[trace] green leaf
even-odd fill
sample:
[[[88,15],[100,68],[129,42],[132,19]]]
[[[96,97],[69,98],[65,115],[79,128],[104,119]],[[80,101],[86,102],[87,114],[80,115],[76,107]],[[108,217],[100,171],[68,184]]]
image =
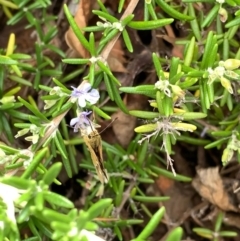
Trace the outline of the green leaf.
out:
[[[32,58],[31,56],[26,54],[20,53],[14,53],[7,56],[9,57],[16,60],[28,60]]]
[[[105,209],[110,205],[111,205],[112,201],[112,199],[108,198],[104,198],[106,199],[102,199],[97,202],[90,207],[87,212],[88,214],[88,219],[90,220],[94,219],[94,218],[99,216],[103,211]]]
[[[186,66],[190,66],[192,62],[194,54],[195,41],[195,37],[192,37],[187,49],[184,60],[184,63]]]
[[[119,32],[119,30],[114,28],[115,29],[110,29],[107,34],[104,34],[102,39],[101,40],[99,44],[99,49],[103,48],[106,44],[114,38]]]
[[[143,21],[133,21],[129,22],[127,26],[134,29],[139,30],[150,30],[162,27],[163,26],[171,24],[171,23],[175,20],[171,18],[167,19],[168,18],[164,19],[157,20]]]
[[[100,69],[107,74],[110,78],[112,80],[118,85],[122,85],[121,84],[115,77],[111,71],[108,66],[107,66],[101,61],[97,61],[97,63]]]
[[[174,116],[178,116],[182,118],[184,120],[193,120],[205,118],[207,117],[207,114],[200,112],[186,112],[182,113],[174,113],[173,117]]]
[[[120,0],[118,6],[118,13],[121,13],[124,6],[125,0]]]
[[[27,80],[15,75],[9,75],[8,78],[20,84],[25,85],[31,87],[32,85],[32,83],[28,80]]]
[[[204,237],[210,239],[212,239],[214,236],[214,232],[208,229],[204,228],[193,228],[193,231],[199,235],[199,236]]]
[[[169,5],[167,4],[165,0],[156,0],[156,2],[164,12],[165,12],[170,16],[176,19],[182,20],[185,21],[189,21],[194,19],[194,17],[183,14],[179,11],[176,10]]]
[[[112,90],[110,81],[108,76],[104,71],[103,73],[104,77],[104,81],[106,88],[107,91],[110,99],[113,101],[114,101],[114,95]]]
[[[180,227],[176,227],[178,228],[174,228],[168,235],[166,239],[166,241],[180,241],[182,238],[183,233],[183,229]]]
[[[102,110],[95,106],[93,106],[93,111],[97,113],[98,115],[107,120],[111,120],[111,117],[104,112]]]
[[[102,11],[96,10],[92,10],[93,14],[98,15],[98,16],[107,20],[112,23],[116,22],[120,21],[119,20],[108,13]]]
[[[1,120],[3,127],[4,125],[4,132],[6,135],[8,139],[11,143],[13,143],[14,139],[11,126],[10,127],[10,123],[9,121],[5,115],[6,114],[1,114],[0,118],[0,122]]]
[[[68,217],[68,216],[64,214],[59,212],[60,211],[55,211],[48,208],[45,208],[42,213],[42,214],[46,220],[48,220],[52,222],[53,221],[63,223],[66,225],[66,223],[70,223],[72,221],[71,217]]]
[[[201,25],[201,29],[202,28],[208,27],[216,18],[220,7],[220,4],[215,4],[215,5],[208,13]]]
[[[112,91],[113,91],[114,98],[116,103],[121,110],[125,113],[128,114],[128,110],[125,105],[121,97],[118,89],[116,85],[111,81],[110,82]]]
[[[210,149],[214,147],[216,147],[224,143],[225,142],[227,142],[227,138],[223,138],[221,139],[220,139],[216,141],[214,141],[204,147],[206,149]]]
[[[48,202],[51,204],[56,205],[60,207],[69,208],[74,208],[74,204],[71,201],[64,197],[56,193],[55,193],[48,191],[44,191],[43,194],[43,198]]]
[[[117,194],[115,198],[115,203],[116,207],[119,207],[121,203],[123,198],[123,194],[125,185],[125,180],[121,180],[120,184],[118,186]]]
[[[185,182],[191,182],[192,180],[192,178],[184,176],[178,174],[174,175],[173,173],[158,167],[152,165],[151,167],[150,165],[151,170],[159,175],[161,175],[169,178],[173,180]]]
[[[47,118],[37,109],[26,101],[20,97],[18,97],[18,100],[27,108],[37,117],[39,117],[41,120],[49,122]]]
[[[132,53],[133,52],[133,48],[130,38],[126,29],[125,28],[122,32],[123,39],[126,46],[128,50],[128,51]]]
[[[141,86],[133,87],[120,87],[119,90],[126,93],[139,94],[143,94],[150,97],[155,98],[155,97],[157,90],[158,89],[155,89],[154,85],[139,85]]]
[[[25,190],[30,188],[31,187],[35,184],[35,181],[33,180],[27,180],[19,177],[13,176],[6,176],[0,179],[2,184],[3,183],[11,186],[12,186],[16,188]]]
[[[170,199],[171,198],[166,196],[160,197],[156,196],[152,197],[148,196],[137,196],[137,195],[132,198],[135,200],[141,202],[145,202],[150,203],[157,202],[157,203],[159,202],[166,201]]]
[[[224,213],[220,211],[217,217],[217,219],[215,223],[215,231],[216,233],[220,231],[222,223],[223,223]]]
[[[130,114],[137,117],[146,119],[150,119],[159,118],[160,115],[158,114],[160,113],[147,111],[136,110],[132,110],[128,112],[130,113],[128,114]]]
[[[226,28],[228,28],[238,25],[239,27],[240,23],[240,16],[237,17],[230,21],[226,24],[225,25]]]
[[[189,3],[189,12],[190,16],[194,19],[191,21],[190,22],[191,28],[195,36],[198,41],[201,41],[201,34],[198,22],[196,17],[194,8],[192,4],[193,3]]]
[[[76,59],[72,58],[73,59],[63,59],[62,62],[69,64],[80,64],[78,65],[83,64],[87,64],[89,61],[89,59],[85,59],[77,58]]]
[[[165,105],[168,103],[164,103],[164,99],[166,99],[164,93],[163,93],[158,90],[156,93],[156,98],[157,106],[159,113],[159,115],[164,115],[169,114],[165,111],[166,109],[168,113],[169,108],[170,107]]]
[[[29,166],[28,167],[21,176],[21,178],[27,179],[32,175],[39,165],[41,161],[43,161],[44,158],[48,151],[48,148],[44,148],[39,151],[40,152],[35,153],[34,157]]]
[[[139,234],[137,238],[132,241],[139,241],[146,240],[153,232],[159,224],[165,212],[165,208],[163,207],[161,207],[152,217],[149,222],[145,227],[141,233]]]
[[[15,60],[14,60],[7,56],[0,55],[0,64],[5,65],[10,65],[17,64],[19,63]]]
[[[69,162],[68,155],[66,149],[61,133],[60,133],[58,129],[56,132],[56,136],[54,138],[54,142],[57,148],[61,154],[63,162],[63,164],[69,177],[72,177],[72,171],[71,166]]]
[[[229,231],[221,231],[220,233],[219,231],[219,236],[222,237],[237,237],[238,235],[238,233],[237,232]]]
[[[42,180],[43,180],[45,184],[50,185],[58,175],[60,172],[62,167],[62,163],[58,162],[56,163],[54,163],[48,170],[44,175],[42,178]]]
[[[156,130],[157,128],[157,124],[155,123],[151,124],[148,124],[139,126],[134,129],[135,132],[139,133],[143,133],[152,132]]]
[[[66,4],[64,4],[64,11],[73,31],[78,39],[85,48],[89,51],[90,51],[90,47],[88,42],[79,28],[71,14]]]

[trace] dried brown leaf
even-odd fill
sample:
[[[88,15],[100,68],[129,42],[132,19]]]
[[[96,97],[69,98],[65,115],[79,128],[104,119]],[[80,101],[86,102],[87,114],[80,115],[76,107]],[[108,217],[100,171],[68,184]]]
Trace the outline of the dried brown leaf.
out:
[[[170,200],[164,201],[164,206],[166,209],[166,213],[169,220],[165,220],[170,223],[173,222],[180,222],[180,223],[184,221],[184,217],[189,209],[192,208],[192,197],[194,193],[192,188],[188,188],[191,186],[183,183],[179,183],[173,180],[163,176],[159,176],[157,180],[156,181],[158,188],[163,196],[169,196]],[[177,201],[177,206],[176,203],[176,199]]]
[[[128,146],[134,134],[134,129],[136,125],[137,119],[136,117],[128,115],[119,110],[119,111],[115,113],[112,115],[112,119],[118,118],[117,121],[113,122],[112,128],[119,143],[124,147]],[[125,102],[127,102],[127,107],[129,110],[138,109],[145,109],[145,106],[147,102],[145,97],[141,95],[131,94],[133,95],[126,95]]]
[[[225,188],[224,180],[220,177],[218,167],[214,167],[216,168],[209,168],[205,169],[199,168],[197,171],[197,176],[193,179],[192,184],[196,191],[204,198],[221,209],[227,211],[232,211],[239,212],[239,210],[236,205],[233,204],[233,199],[229,194]]]

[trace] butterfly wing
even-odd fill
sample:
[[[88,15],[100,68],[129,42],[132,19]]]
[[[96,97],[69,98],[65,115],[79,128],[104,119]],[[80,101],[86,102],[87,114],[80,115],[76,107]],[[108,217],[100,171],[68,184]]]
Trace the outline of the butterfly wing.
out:
[[[91,158],[95,167],[97,174],[102,184],[103,183],[108,181],[108,176],[103,164],[102,147],[101,138],[97,131],[94,131],[88,135],[84,136],[83,137],[84,141],[86,144],[90,152]]]

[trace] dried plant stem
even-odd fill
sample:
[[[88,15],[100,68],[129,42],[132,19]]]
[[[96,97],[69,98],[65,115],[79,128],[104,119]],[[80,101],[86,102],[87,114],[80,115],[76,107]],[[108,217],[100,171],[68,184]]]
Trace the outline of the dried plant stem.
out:
[[[114,46],[119,37],[120,37],[121,33],[119,32],[107,45],[103,50],[102,54],[101,55],[105,60],[107,59],[110,53],[110,52]],[[127,8],[123,14],[120,20],[122,20],[127,16],[133,13],[133,12],[139,1],[140,0],[132,0],[129,4]]]

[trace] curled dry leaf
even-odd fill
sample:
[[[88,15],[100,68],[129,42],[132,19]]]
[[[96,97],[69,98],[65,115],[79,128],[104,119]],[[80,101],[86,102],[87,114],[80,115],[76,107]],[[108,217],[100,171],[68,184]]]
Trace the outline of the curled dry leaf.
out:
[[[197,176],[193,179],[192,184],[196,191],[204,198],[221,209],[225,211],[232,211],[239,212],[240,210],[238,207],[239,206],[238,202],[237,197],[234,193],[234,191],[236,188],[236,181],[233,179],[223,179],[219,174],[219,169],[220,168],[217,167],[213,168],[209,168],[205,169],[199,168],[197,171]]]

